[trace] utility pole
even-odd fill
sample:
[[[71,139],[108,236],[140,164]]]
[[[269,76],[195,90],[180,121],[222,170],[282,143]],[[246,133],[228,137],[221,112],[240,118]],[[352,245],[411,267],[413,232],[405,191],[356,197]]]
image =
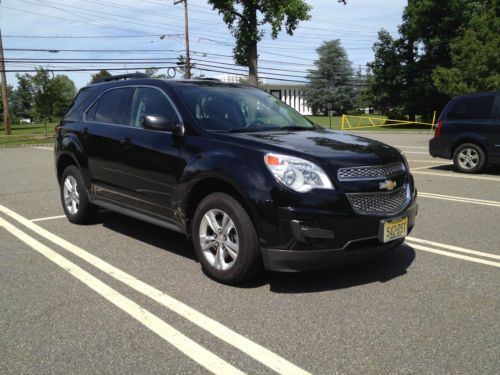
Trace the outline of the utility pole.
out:
[[[7,93],[7,86],[5,68],[3,48],[1,29],[0,31],[0,59],[1,79],[2,93],[3,107],[4,123],[5,131],[7,135],[11,135],[11,129],[9,109]]]
[[[174,1],[174,5],[176,5],[183,2],[184,3],[185,17],[185,34],[186,54],[185,77],[187,79],[191,79],[190,56],[189,37],[188,16],[188,7],[187,0],[176,0],[178,1]]]

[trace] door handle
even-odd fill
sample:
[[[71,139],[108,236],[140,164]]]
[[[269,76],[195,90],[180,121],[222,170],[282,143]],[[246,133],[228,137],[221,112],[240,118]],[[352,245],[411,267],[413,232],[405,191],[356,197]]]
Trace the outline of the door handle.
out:
[[[132,144],[131,145],[131,141],[130,138],[126,137],[127,138],[124,138],[120,140],[120,144],[122,145],[126,148],[130,148]]]
[[[81,131],[82,136],[87,137],[89,134],[88,129],[86,126],[82,131],[82,133]]]

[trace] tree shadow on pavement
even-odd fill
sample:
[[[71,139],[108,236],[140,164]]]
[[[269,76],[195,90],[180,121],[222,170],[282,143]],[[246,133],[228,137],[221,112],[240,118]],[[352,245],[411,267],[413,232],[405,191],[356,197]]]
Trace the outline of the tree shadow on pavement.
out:
[[[415,252],[413,248],[406,244],[402,244],[397,248],[383,255],[370,260],[366,262],[342,267],[323,270],[298,273],[288,273],[268,272],[264,273],[252,282],[244,286],[248,288],[256,287],[269,284],[271,291],[277,293],[308,293],[335,290],[348,288],[376,282],[383,283],[406,274],[408,268],[415,258]]]

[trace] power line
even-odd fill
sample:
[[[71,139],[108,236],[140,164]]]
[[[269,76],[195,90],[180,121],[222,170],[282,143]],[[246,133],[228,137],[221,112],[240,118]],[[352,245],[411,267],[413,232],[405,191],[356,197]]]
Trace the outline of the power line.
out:
[[[98,39],[121,38],[142,38],[159,37],[157,38],[166,37],[182,37],[184,36],[183,32],[178,34],[156,34],[134,35],[100,35],[78,36],[53,36],[43,35],[45,36],[37,35],[4,35],[3,38],[11,38],[34,39]]]

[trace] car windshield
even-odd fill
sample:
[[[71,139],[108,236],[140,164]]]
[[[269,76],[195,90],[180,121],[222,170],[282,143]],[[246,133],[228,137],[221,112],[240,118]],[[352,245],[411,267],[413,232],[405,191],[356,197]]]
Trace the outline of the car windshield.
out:
[[[181,95],[189,110],[203,128],[213,131],[244,132],[254,132],[274,130],[305,130],[314,128],[311,122],[277,98],[263,91],[254,88],[219,86],[186,86],[180,88]]]

